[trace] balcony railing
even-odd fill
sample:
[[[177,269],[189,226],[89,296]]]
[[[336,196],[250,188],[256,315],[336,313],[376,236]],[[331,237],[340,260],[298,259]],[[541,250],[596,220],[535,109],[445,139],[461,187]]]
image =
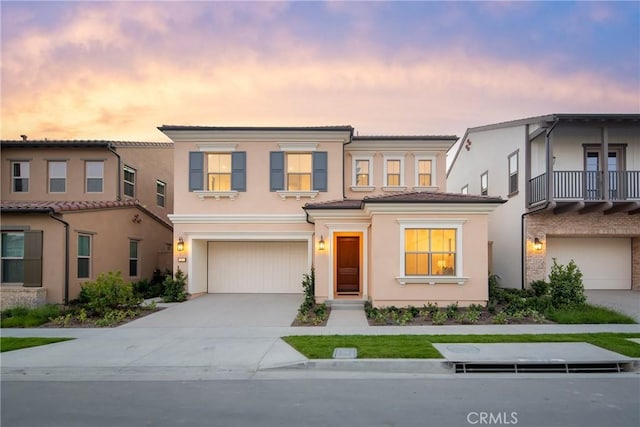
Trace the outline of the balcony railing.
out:
[[[605,189],[604,171],[553,171],[553,193],[551,199],[584,200],[592,201],[609,200],[613,201],[635,199],[640,199],[640,171],[608,171],[608,188]],[[548,174],[544,173],[529,180],[530,196],[530,205],[542,201],[547,200],[548,186]]]

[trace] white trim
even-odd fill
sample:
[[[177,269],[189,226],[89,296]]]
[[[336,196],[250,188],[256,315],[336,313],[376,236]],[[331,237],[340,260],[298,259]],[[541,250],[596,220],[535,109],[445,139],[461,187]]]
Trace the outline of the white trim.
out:
[[[286,200],[286,198],[294,198],[297,200],[301,200],[301,198],[309,198],[313,200],[316,198],[319,193],[318,191],[295,191],[279,190],[275,192],[282,200]]]
[[[219,200],[222,198],[228,198],[234,201],[238,194],[238,191],[192,191],[200,200],[204,200],[206,198],[214,198],[215,200]]]
[[[298,142],[282,142],[278,144],[281,151],[288,152],[306,152],[317,151],[318,143]]]
[[[356,192],[371,192],[375,190],[375,187],[373,186],[351,186],[350,189],[351,191]]]
[[[400,272],[398,278],[405,278],[410,277],[415,280],[425,280],[412,283],[426,283],[437,282],[436,278],[440,279],[443,277],[457,280],[452,283],[457,283],[463,276],[464,269],[463,266],[463,225],[467,219],[457,219],[453,218],[441,219],[427,219],[423,220],[398,218],[397,221],[400,225],[400,246],[399,250],[400,258]],[[447,228],[456,230],[456,249],[455,253],[456,259],[456,268],[454,276],[406,276],[405,271],[405,230],[408,228],[415,228],[430,229]],[[405,283],[408,283],[405,279]]]
[[[236,151],[238,144],[222,143],[208,143],[206,144],[197,144],[198,149],[202,152],[219,153],[227,153]]]
[[[424,202],[426,203],[387,204],[385,203],[377,203],[365,204],[364,211],[367,215],[386,213],[391,214],[401,214],[420,213],[424,214],[435,213],[443,214],[444,213],[457,215],[461,213],[476,214],[488,214],[495,210],[502,203],[493,203],[489,202],[483,203],[443,203],[441,204]]]
[[[169,214],[169,219],[175,224],[307,224],[305,214],[237,214],[233,215],[213,214]]]
[[[395,278],[398,283],[402,286],[409,284],[426,284],[430,285],[443,284],[452,284],[463,285],[470,278],[466,277],[446,276],[400,276]]]
[[[437,157],[434,155],[414,154],[415,161],[414,166],[414,182],[415,188],[438,188],[437,177]],[[431,160],[431,186],[419,186],[419,160]]]
[[[391,187],[387,186],[383,186],[382,189],[385,192],[403,192],[407,190],[407,187],[405,186],[393,186]],[[385,174],[385,182],[386,180],[386,172]],[[402,182],[402,177],[401,180]]]
[[[372,191],[376,188],[373,186],[374,180],[374,153],[359,153],[357,154],[351,154],[352,160],[352,171],[351,175],[352,191]],[[369,181],[367,186],[357,186],[357,179],[356,162],[360,160],[365,160],[369,162]]]
[[[369,256],[368,251],[368,231],[371,226],[370,223],[363,224],[353,223],[326,223],[325,226],[329,231],[329,251],[328,255],[329,259],[328,295],[328,299],[332,301],[335,297],[334,292],[334,234],[342,232],[355,232],[362,233],[362,247],[363,251],[362,256],[362,299],[368,299],[369,292],[368,289],[368,260]]]
[[[408,153],[392,152],[383,153],[383,190],[388,191],[393,188],[405,187],[405,158]],[[392,187],[387,185],[388,181],[387,176],[388,176],[387,169],[387,160],[400,160],[400,184],[396,187]],[[403,189],[398,191],[404,191]]]
[[[434,186],[423,187],[415,186],[417,187],[413,187],[413,191],[420,192],[429,192],[433,193],[438,192],[439,188],[440,187]]]

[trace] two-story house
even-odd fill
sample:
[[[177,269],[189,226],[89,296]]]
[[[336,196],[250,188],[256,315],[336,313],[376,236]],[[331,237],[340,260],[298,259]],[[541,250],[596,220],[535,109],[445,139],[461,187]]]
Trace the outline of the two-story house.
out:
[[[83,283],[95,279],[100,272],[120,271],[128,282],[151,277],[154,269],[172,268],[172,227],[168,217],[173,207],[173,143],[60,140],[27,140],[0,140],[2,164],[1,182],[2,196],[0,207],[2,214],[1,236],[2,242],[1,287],[3,307],[44,303],[65,303],[77,296]]]
[[[429,302],[471,304],[487,301],[487,215],[504,201],[497,198],[444,193],[446,152],[458,138],[454,136],[356,137],[351,126],[303,127],[219,127],[166,125],[158,128],[174,142],[175,204],[172,216],[176,254],[173,266],[188,273],[188,293],[301,293],[302,275],[315,268],[315,295],[318,302],[346,299],[370,300],[374,305],[419,305]]]
[[[455,158],[448,173],[447,184],[448,191],[469,194],[492,194],[505,197],[508,202],[490,214],[489,235],[492,242],[492,272],[500,275],[503,287],[527,287],[532,280],[546,279],[555,259],[564,265],[573,259],[582,272],[585,289],[640,289],[640,141],[640,114],[551,114],[468,129],[455,153]]]

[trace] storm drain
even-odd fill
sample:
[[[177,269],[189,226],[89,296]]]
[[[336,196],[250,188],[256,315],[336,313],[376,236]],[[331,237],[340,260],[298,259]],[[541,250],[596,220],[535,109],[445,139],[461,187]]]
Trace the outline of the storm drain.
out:
[[[466,362],[451,362],[455,373],[568,373],[617,373],[633,371],[633,363],[608,362],[596,363],[488,363]]]

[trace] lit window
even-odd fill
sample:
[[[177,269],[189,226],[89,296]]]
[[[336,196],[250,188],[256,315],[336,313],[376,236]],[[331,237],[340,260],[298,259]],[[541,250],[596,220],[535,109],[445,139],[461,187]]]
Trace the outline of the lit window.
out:
[[[432,160],[418,160],[418,168],[417,185],[420,187],[428,187],[432,185]]]
[[[408,276],[420,275],[429,276],[454,276],[456,272],[456,229],[407,228],[404,231],[405,260],[404,267],[404,274]]]
[[[370,164],[369,160],[355,160],[356,173],[355,179],[355,185],[361,187],[370,185]]]
[[[397,187],[401,185],[401,160],[386,160],[386,186],[391,187]]]
[[[232,173],[231,162],[232,164],[231,157],[232,157],[230,153],[207,154],[208,180],[208,191],[231,191],[231,177]]]
[[[287,153],[286,156],[287,184],[287,191],[311,191],[312,166],[312,155],[309,153]]]

